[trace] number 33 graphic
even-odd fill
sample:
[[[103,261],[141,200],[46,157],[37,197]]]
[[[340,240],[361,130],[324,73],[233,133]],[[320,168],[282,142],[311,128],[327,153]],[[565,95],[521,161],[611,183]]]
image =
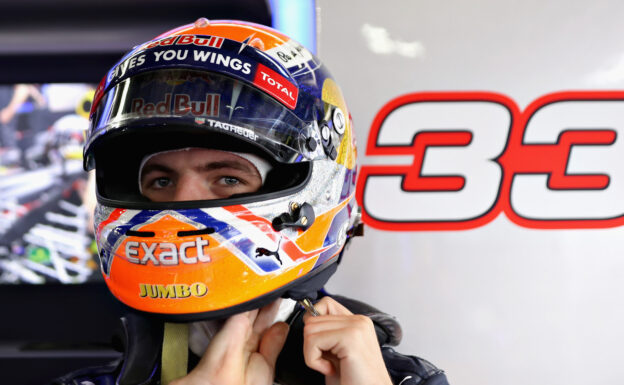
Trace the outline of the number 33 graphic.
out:
[[[531,228],[601,228],[618,226],[624,223],[624,144],[616,139],[624,132],[624,92],[588,91],[553,93],[537,99],[522,112],[513,100],[503,95],[489,92],[461,92],[415,93],[402,96],[390,101],[379,111],[372,124],[366,150],[368,164],[362,167],[358,181],[358,200],[363,209],[363,218],[368,225],[379,229],[403,231],[418,230],[455,230],[476,228],[485,225],[502,213],[518,225]],[[388,161],[400,157],[413,159],[411,165]],[[377,158],[392,164],[381,165]]]

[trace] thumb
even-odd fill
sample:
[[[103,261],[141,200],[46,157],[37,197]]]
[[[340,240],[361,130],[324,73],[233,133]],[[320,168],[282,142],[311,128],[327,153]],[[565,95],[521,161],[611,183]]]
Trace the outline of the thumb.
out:
[[[276,363],[277,358],[283,347],[287,337],[289,329],[289,325],[284,322],[277,322],[270,327],[263,335],[259,347],[259,352],[265,359],[270,366],[274,368]]]
[[[225,323],[219,332],[217,332],[210,342],[206,351],[203,356],[201,361],[206,360],[206,365],[213,368],[221,367],[226,364],[231,365],[238,368],[245,360],[248,352],[245,352],[246,342],[251,332],[252,322],[249,318],[254,315],[247,312],[231,316]],[[229,359],[225,360],[226,356]]]

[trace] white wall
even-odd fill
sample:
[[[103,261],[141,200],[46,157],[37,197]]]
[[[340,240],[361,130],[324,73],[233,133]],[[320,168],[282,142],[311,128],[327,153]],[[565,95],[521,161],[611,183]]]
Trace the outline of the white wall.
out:
[[[366,237],[355,239],[328,289],[363,300],[399,317],[406,335],[399,351],[425,357],[446,371],[452,384],[477,385],[544,383],[549,384],[624,384],[624,366],[620,362],[624,330],[624,228],[602,229],[544,230],[519,227],[501,213],[494,221],[472,230],[450,231],[390,232],[366,228]],[[376,112],[391,99],[409,92],[451,90],[482,90],[506,94],[522,109],[542,95],[563,90],[624,90],[624,3],[616,1],[497,1],[493,0],[399,1],[317,0],[320,11],[319,53],[342,87],[355,122],[362,165],[382,162],[364,154],[369,129]],[[388,38],[395,42],[383,54],[377,52]],[[377,36],[377,43],[370,47],[366,36]],[[382,28],[389,34],[385,37],[376,28]]]

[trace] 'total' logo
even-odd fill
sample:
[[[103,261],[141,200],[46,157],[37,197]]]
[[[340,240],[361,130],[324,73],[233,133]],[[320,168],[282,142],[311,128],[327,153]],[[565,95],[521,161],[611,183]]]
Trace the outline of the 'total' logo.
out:
[[[298,88],[281,75],[261,64],[259,64],[255,75],[254,82],[257,86],[279,100],[284,104],[291,109],[295,109],[298,96]]]

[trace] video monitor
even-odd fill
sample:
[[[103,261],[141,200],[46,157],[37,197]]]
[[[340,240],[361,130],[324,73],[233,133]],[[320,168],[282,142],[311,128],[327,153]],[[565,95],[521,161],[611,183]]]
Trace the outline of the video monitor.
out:
[[[96,258],[96,250],[91,222],[93,194],[86,194],[89,188],[88,175],[82,168],[82,147],[95,85],[82,83],[21,84],[0,84],[0,284],[45,284],[49,283],[72,284],[102,281]]]

